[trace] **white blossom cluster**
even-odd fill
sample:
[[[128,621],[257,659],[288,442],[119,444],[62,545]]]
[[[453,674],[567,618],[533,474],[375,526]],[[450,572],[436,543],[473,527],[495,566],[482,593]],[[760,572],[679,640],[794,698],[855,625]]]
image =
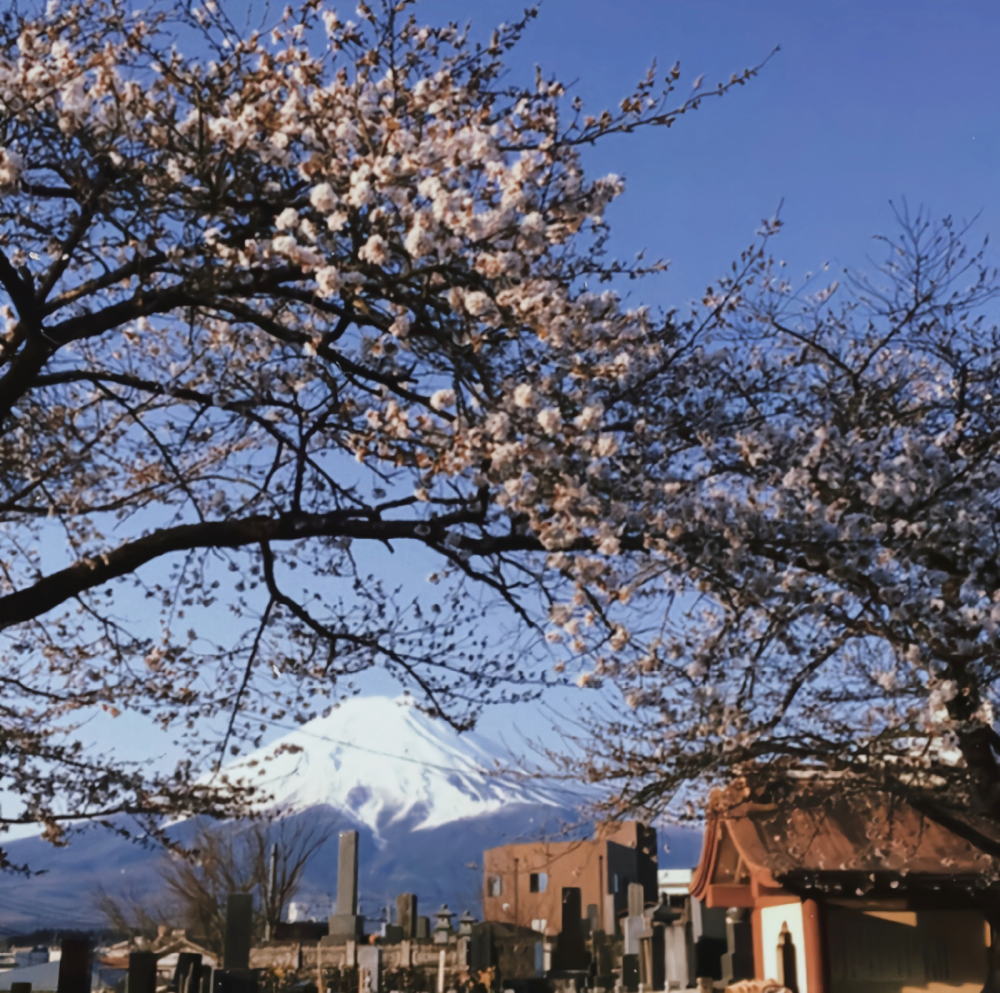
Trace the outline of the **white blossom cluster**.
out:
[[[999,740],[994,728],[1000,656],[1000,404],[1000,333],[989,317],[999,284],[983,253],[970,252],[955,226],[901,213],[901,234],[887,241],[887,265],[816,294],[794,293],[763,243],[739,289],[740,299],[706,343],[702,363],[715,371],[708,391],[648,389],[646,424],[677,425],[672,437],[645,427],[641,434],[648,499],[631,507],[650,557],[633,575],[651,592],[632,616],[646,637],[632,661],[609,655],[597,673],[614,675],[634,713],[614,725],[591,762],[591,774],[617,784],[616,804],[668,807],[704,788],[737,777],[751,795],[769,796],[791,779],[822,779],[843,794],[883,788],[950,824],[957,817],[972,838],[995,856]],[[673,604],[666,617],[647,613],[666,588]],[[556,620],[572,626],[576,613],[565,610]]]
[[[520,89],[506,82],[502,58],[533,15],[478,44],[456,26],[422,27],[404,4],[360,5],[353,21],[312,0],[289,8],[267,32],[240,35],[216,3],[134,9],[116,0],[86,0],[0,16],[0,285],[5,293],[0,361],[0,629],[21,640],[4,657],[5,674],[29,699],[11,714],[12,727],[55,727],[75,711],[136,709],[196,741],[200,724],[230,713],[219,754],[261,733],[255,717],[307,719],[373,665],[386,665],[428,710],[468,727],[484,700],[536,693],[552,674],[526,673],[478,630],[483,595],[495,598],[521,622],[560,620],[572,654],[602,642],[612,654],[632,651],[635,633],[613,612],[676,556],[662,540],[676,495],[665,476],[675,438],[690,426],[645,410],[647,397],[683,391],[687,419],[707,414],[716,367],[697,339],[737,297],[728,291],[697,326],[622,304],[617,282],[663,269],[608,258],[605,212],[624,187],[619,176],[586,177],[578,150],[608,135],[672,122],[754,74],[675,100],[679,68],[647,74],[618,109],[587,117],[558,81],[542,76]],[[94,812],[127,801],[145,812],[216,802],[195,788],[194,765],[149,788],[141,772],[100,761],[110,772],[74,808]],[[363,573],[365,547],[419,549],[435,561],[438,603],[408,602]],[[21,794],[45,797],[31,816],[58,822],[53,796],[82,788],[59,750],[45,766],[1,765]],[[232,614],[231,641],[219,645],[204,616],[223,607]],[[128,595],[153,601],[158,622],[129,618]],[[56,529],[66,548],[61,563],[40,553]],[[57,790],[40,770],[62,769]],[[43,714],[31,693],[49,693]]]

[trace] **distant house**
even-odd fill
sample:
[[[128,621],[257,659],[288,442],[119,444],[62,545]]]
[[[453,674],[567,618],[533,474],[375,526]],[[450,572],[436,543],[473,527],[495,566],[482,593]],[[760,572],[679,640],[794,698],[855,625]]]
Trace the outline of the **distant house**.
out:
[[[201,956],[202,963],[212,966],[217,965],[216,957],[212,952],[188,938],[184,930],[161,927],[156,939],[148,940],[142,938],[124,941],[106,948],[95,959],[96,972],[102,986],[112,987],[127,974],[130,953],[137,951],[153,951],[157,958],[157,972],[160,982],[165,984],[173,980],[182,954]]]
[[[526,927],[548,935],[558,935],[561,925],[564,888],[577,888],[582,915],[590,919],[592,928],[614,935],[619,928],[617,920],[627,912],[629,883],[642,884],[647,904],[657,904],[657,837],[655,829],[638,822],[602,825],[593,840],[511,844],[489,849],[484,854],[484,916],[486,920]]]
[[[822,797],[803,795],[798,803],[779,806],[745,802],[727,809],[717,804],[709,815],[702,855],[691,884],[691,896],[708,908],[727,908],[727,951],[722,960],[723,983],[747,979],[776,980],[797,993],[896,993],[947,989],[949,993],[980,993],[986,977],[989,933],[976,901],[997,867],[993,859],[911,808],[882,795],[842,796],[828,794]]]
[[[12,983],[31,983],[32,993],[54,993],[57,989],[60,962],[56,960],[13,969],[0,973],[0,991],[10,991]],[[97,972],[95,970],[92,981],[92,988],[98,988],[100,984]]]

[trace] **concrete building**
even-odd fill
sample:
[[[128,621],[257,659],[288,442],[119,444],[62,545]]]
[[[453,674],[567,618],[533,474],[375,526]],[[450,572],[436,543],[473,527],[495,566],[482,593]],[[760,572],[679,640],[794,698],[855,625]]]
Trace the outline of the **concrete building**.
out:
[[[643,888],[644,902],[650,906],[657,904],[657,839],[655,829],[638,822],[602,825],[592,840],[511,844],[487,850],[484,854],[484,915],[486,920],[531,928],[543,934],[554,936],[560,932],[564,889],[578,889],[582,916],[591,923],[589,929],[613,935],[621,932],[619,920],[628,914],[628,884],[640,884]]]

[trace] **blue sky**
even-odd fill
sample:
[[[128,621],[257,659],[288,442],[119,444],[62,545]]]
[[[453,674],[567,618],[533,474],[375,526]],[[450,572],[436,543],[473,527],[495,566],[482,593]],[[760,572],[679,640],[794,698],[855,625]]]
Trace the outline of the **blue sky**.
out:
[[[748,243],[761,218],[772,215],[780,202],[786,227],[775,248],[797,274],[823,264],[860,267],[874,250],[872,235],[893,228],[889,199],[927,206],[933,214],[969,217],[983,211],[977,230],[1000,229],[1000,79],[995,69],[996,38],[1000,38],[1000,4],[975,0],[881,0],[877,2],[814,0],[547,0],[512,63],[516,73],[527,77],[536,62],[571,83],[590,109],[616,104],[655,58],[664,70],[679,58],[683,72],[679,94],[704,72],[706,87],[764,59],[777,44],[781,47],[757,79],[723,99],[705,101],[700,111],[675,125],[610,141],[587,156],[593,169],[625,175],[627,193],[608,214],[620,255],[642,248],[672,260],[670,275],[642,290],[647,299],[673,306],[698,293]],[[524,5],[500,0],[478,3],[428,0],[416,8],[428,19],[472,17],[475,24],[514,18]]]
[[[636,300],[674,307],[697,295],[748,244],[761,219],[773,215],[780,201],[786,226],[775,248],[795,276],[829,261],[834,268],[863,266],[869,253],[879,254],[871,236],[893,228],[889,199],[925,206],[934,214],[968,217],[982,211],[978,232],[1000,231],[1000,77],[995,68],[996,39],[1000,37],[1000,3],[968,0],[881,0],[877,2],[808,0],[547,0],[521,47],[511,55],[512,81],[531,82],[536,62],[575,88],[591,112],[618,103],[656,58],[664,71],[679,58],[683,72],[678,92],[682,99],[694,78],[704,72],[706,87],[763,60],[777,44],[782,46],[757,79],[720,100],[712,99],[674,126],[610,140],[585,154],[592,173],[616,172],[627,177],[626,194],[608,213],[618,254],[628,257],[641,248],[673,262],[668,274],[635,290]],[[495,23],[516,18],[524,4],[505,0],[420,0],[416,15],[425,22],[470,18],[485,35]],[[124,734],[119,724],[109,732],[100,721],[93,728],[94,740],[126,740],[155,754],[163,740],[152,733]],[[487,734],[518,721],[527,731],[542,730],[549,718],[506,711],[487,717]],[[413,562],[414,581],[427,571]],[[352,3],[339,5],[345,15],[354,15]],[[240,10],[243,0],[229,0],[227,6]]]
[[[762,218],[772,216],[780,203],[785,226],[774,247],[794,279],[829,262],[832,269],[864,267],[882,253],[872,236],[894,230],[890,200],[926,207],[933,215],[970,218],[982,212],[975,229],[980,237],[1000,229],[1000,78],[994,68],[996,39],[1000,37],[1000,3],[911,0],[868,2],[787,2],[783,0],[546,0],[523,42],[510,58],[512,81],[531,81],[536,63],[573,86],[591,113],[620,102],[655,58],[664,71],[679,59],[683,73],[677,93],[682,100],[696,77],[704,73],[706,87],[758,63],[780,46],[756,80],[721,99],[712,99],[671,127],[614,138],[585,154],[592,173],[617,172],[628,179],[624,196],[608,211],[616,253],[628,257],[641,248],[672,261],[668,274],[634,288],[635,299],[671,307],[700,295],[750,241]],[[416,9],[422,20],[471,19],[478,34],[519,15],[524,4],[506,1],[421,0]],[[487,718],[485,730],[507,724],[512,716],[505,709]],[[552,699],[553,708],[571,710],[562,694]],[[530,729],[534,722],[525,714],[521,725]]]

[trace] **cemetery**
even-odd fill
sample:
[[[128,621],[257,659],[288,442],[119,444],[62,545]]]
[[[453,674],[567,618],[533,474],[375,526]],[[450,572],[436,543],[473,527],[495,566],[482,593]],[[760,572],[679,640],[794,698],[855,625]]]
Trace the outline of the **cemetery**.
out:
[[[685,989],[739,993],[980,993],[986,973],[989,931],[976,899],[991,882],[989,857],[914,810],[879,795],[815,797],[803,792],[797,804],[733,803],[717,796],[709,814],[701,858],[694,870],[657,870],[657,831],[637,821],[599,827],[593,839],[507,845],[484,852],[484,921],[446,906],[422,916],[416,894],[403,893],[376,931],[358,911],[358,832],[340,832],[336,909],[327,921],[282,922],[264,942],[253,941],[253,894],[236,892],[228,898],[224,950],[218,957],[180,931],[162,927],[154,941],[133,940],[96,950],[87,935],[66,936],[41,965],[24,952],[24,965],[0,974],[0,988],[16,993],[87,993],[94,988],[133,993],[502,993],[654,993]]]
[[[8,882],[0,925],[0,993],[1000,993],[1000,258],[976,219],[997,197],[1000,3],[828,2],[554,0],[451,4],[422,0],[0,0],[0,835]]]

